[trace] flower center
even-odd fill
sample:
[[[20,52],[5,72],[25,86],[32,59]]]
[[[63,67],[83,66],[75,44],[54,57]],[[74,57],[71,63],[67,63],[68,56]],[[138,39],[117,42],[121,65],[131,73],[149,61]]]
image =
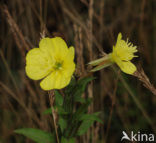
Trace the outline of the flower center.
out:
[[[62,62],[56,62],[54,68],[55,70],[59,70],[62,69]]]

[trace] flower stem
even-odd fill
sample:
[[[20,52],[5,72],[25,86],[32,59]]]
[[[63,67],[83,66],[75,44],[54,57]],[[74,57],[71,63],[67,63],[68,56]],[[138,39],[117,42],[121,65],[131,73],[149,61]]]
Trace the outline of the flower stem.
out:
[[[59,140],[57,129],[56,118],[57,116],[53,106],[54,104],[55,98],[54,94],[54,90],[49,91],[51,92],[47,92],[49,93],[49,97],[51,109],[53,118],[54,126],[56,135],[57,143],[60,143]]]

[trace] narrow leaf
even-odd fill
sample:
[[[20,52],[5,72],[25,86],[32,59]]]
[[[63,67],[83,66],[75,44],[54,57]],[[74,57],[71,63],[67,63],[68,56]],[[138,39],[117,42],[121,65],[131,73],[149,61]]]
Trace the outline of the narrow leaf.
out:
[[[56,107],[57,105],[61,106],[63,103],[63,96],[58,92],[60,91],[55,90],[55,103]]]
[[[91,120],[96,121],[102,123],[104,122],[97,116],[101,113],[99,112],[95,112],[97,113],[89,114],[83,114],[79,119],[80,121],[87,120]]]
[[[43,113],[44,114],[51,114],[52,113],[51,108],[46,109]]]
[[[96,78],[94,77],[86,77],[84,78],[79,80],[74,90],[74,94],[73,92],[74,96],[74,101],[78,101],[76,102],[81,101],[85,101],[80,99],[85,90],[88,83],[94,79]]]
[[[56,143],[55,140],[54,134],[53,136],[52,134],[38,129],[30,128],[21,128],[23,129],[18,129],[14,131],[14,132],[25,136],[29,138],[30,139],[31,139],[36,142],[39,143]]]
[[[93,120],[85,120],[85,122],[84,120],[78,130],[77,135],[80,135],[78,136],[82,135],[87,132],[87,130],[91,127],[94,122]]]
[[[70,138],[68,139],[64,137],[61,138],[61,143],[75,143],[75,138]]]
[[[80,117],[79,118],[80,122],[81,120],[82,122],[77,132],[77,135],[82,135],[87,132],[87,131],[92,125],[95,121],[97,121],[101,123],[104,123],[102,121],[98,116],[100,112],[95,112],[97,113],[89,114],[84,114]]]
[[[92,72],[98,71],[109,66],[113,64],[111,61],[110,63],[106,63],[102,65],[97,66],[90,71]]]
[[[61,117],[60,116],[58,123],[61,129],[62,134],[63,133],[65,128],[67,127],[67,121]]]
[[[87,64],[89,64],[93,66],[97,66],[98,65],[102,62],[109,59],[109,58],[108,54],[107,56],[105,56],[99,59],[92,61]]]

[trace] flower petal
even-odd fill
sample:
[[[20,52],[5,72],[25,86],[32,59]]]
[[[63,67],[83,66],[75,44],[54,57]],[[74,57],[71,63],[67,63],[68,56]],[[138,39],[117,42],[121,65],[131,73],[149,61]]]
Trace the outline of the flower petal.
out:
[[[129,61],[127,62],[122,61],[120,62],[116,62],[122,71],[128,74],[132,74],[137,70],[135,65]]]
[[[128,43],[128,39],[127,42],[123,40],[122,39],[122,35],[120,32],[118,35],[117,42],[115,46],[114,48],[113,46],[113,53],[114,53],[119,57],[120,57],[121,60],[128,61],[132,59],[133,57],[137,57],[133,54],[137,52],[136,46],[133,46],[133,44],[129,42]]]
[[[119,33],[117,38],[117,42],[121,40],[122,39],[122,35],[123,34]]]
[[[122,39],[122,35],[123,34],[119,33],[117,39],[116,45],[114,46],[113,47],[113,52],[115,52],[115,51],[119,46],[120,48],[119,44],[120,45]]]
[[[53,63],[50,57],[48,56],[44,53],[38,48],[33,48],[35,49],[32,49],[27,53],[26,58],[26,68],[25,66],[27,76],[32,79],[37,80],[41,79],[47,75],[51,72],[51,67],[53,64]]]
[[[65,58],[63,63],[63,67],[62,71],[63,71],[66,77],[68,77],[72,75],[75,70],[75,64],[73,60],[74,60],[74,47],[71,46],[69,49],[67,54]]]
[[[70,46],[68,50],[68,53],[67,58],[69,58],[71,60],[75,59],[74,58],[75,51],[73,46]]]
[[[58,59],[61,60],[65,58],[68,52],[68,48],[65,42],[62,38],[58,37],[54,37],[56,38],[52,38],[52,42],[55,50],[55,59],[58,60]]]
[[[64,75],[67,77],[71,76],[74,72],[75,70],[75,63],[74,62],[70,62],[66,63],[64,61],[65,64],[63,66],[62,72],[64,72]]]
[[[55,56],[54,50],[55,52],[54,46],[52,40],[52,38],[45,38],[41,39],[41,40],[39,44],[39,46],[40,50],[50,56],[53,61],[54,59],[54,54]]]
[[[40,85],[42,89],[46,90],[59,89],[63,88],[67,85],[68,85],[71,79],[71,75],[70,77],[63,76],[65,75],[63,73],[58,71],[55,71],[53,72],[40,82]]]

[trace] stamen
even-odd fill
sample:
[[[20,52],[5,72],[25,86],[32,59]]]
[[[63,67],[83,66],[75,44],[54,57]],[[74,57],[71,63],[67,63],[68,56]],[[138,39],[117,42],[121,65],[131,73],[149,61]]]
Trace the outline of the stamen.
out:
[[[55,66],[54,67],[55,70],[60,70],[62,67],[62,62],[56,62]]]

